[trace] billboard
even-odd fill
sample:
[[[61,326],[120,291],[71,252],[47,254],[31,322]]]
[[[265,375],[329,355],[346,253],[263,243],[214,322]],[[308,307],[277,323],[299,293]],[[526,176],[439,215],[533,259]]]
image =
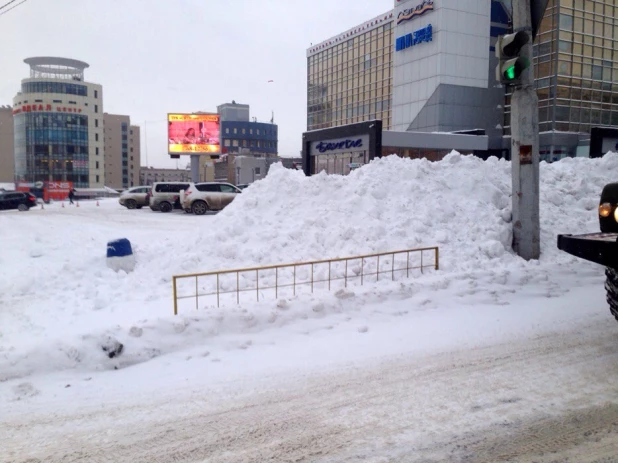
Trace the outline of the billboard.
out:
[[[220,153],[220,115],[211,113],[204,114],[168,114],[168,154],[189,154]]]

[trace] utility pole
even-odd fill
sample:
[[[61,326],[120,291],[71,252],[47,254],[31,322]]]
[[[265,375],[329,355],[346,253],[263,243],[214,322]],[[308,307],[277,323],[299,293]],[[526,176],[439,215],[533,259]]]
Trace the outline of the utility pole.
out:
[[[529,62],[529,66],[521,72],[520,83],[515,88],[511,101],[511,137],[512,183],[513,249],[521,257],[527,260],[540,258],[539,178],[539,140],[538,99],[535,87],[532,57],[532,44],[535,33],[532,22],[531,5],[532,0],[513,0],[513,32],[524,32],[530,35],[531,39],[521,47],[521,57]]]

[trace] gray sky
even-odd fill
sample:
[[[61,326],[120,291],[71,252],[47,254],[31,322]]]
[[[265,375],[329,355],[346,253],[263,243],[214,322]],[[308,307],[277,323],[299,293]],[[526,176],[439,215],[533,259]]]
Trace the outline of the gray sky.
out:
[[[306,50],[311,43],[315,44],[392,8],[393,0],[230,0],[29,0],[0,18],[0,104],[11,104],[29,70],[23,59],[34,56],[61,56],[85,61],[91,65],[86,71],[86,80],[104,85],[104,112],[130,115],[133,123],[146,128],[148,143],[148,165],[171,168],[177,164],[167,156],[165,117],[168,112],[216,111],[217,104],[234,101],[251,105],[251,115],[261,121],[269,121],[273,110],[279,129],[279,151],[281,155],[298,155],[301,148],[301,134],[306,128]],[[142,165],[146,164],[146,152],[142,141]],[[0,0],[1,6],[10,0]]]

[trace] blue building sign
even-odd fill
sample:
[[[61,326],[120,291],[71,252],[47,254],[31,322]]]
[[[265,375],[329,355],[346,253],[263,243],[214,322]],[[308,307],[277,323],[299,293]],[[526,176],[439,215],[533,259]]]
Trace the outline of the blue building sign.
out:
[[[346,140],[334,143],[327,143],[321,142],[316,145],[316,149],[321,153],[324,153],[328,151],[335,151],[345,149],[357,148],[363,146],[362,139],[358,138],[360,139],[352,140],[348,139]]]
[[[396,51],[401,51],[421,43],[426,42],[431,42],[433,37],[433,32],[432,25],[430,24],[424,28],[396,39]]]

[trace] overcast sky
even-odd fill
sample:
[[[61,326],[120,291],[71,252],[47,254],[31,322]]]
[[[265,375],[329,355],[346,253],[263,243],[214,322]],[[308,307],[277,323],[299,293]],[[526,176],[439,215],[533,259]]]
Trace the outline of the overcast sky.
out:
[[[147,133],[147,161],[150,166],[173,167],[177,164],[167,156],[165,117],[168,112],[216,111],[217,104],[234,101],[251,105],[251,116],[265,122],[271,120],[271,109],[279,128],[279,153],[285,156],[298,155],[301,148],[301,135],[306,129],[306,51],[308,47],[392,9],[393,0],[221,0],[29,0],[0,17],[0,104],[10,104],[20,88],[20,80],[29,76],[29,69],[22,59],[35,56],[57,56],[78,59],[91,64],[86,71],[86,80],[104,85],[104,112],[130,115],[132,123],[142,127],[142,137]],[[146,165],[146,148],[142,141],[142,165]],[[0,6],[11,1],[0,0]]]

